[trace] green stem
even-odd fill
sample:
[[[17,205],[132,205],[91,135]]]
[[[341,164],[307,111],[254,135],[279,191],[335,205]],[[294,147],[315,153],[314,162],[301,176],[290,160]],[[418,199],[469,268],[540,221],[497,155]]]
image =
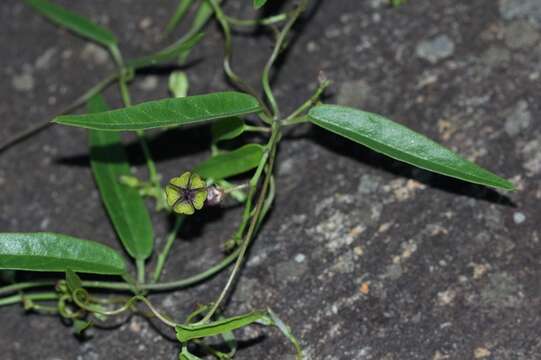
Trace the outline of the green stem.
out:
[[[215,275],[233,263],[241,251],[237,249],[219,262],[206,270],[199,273],[183,279],[167,282],[139,285],[138,290],[159,292],[179,289],[188,287],[198,283]],[[126,282],[87,281],[83,281],[81,285],[85,288],[95,288],[122,291],[131,291],[134,287]],[[0,295],[37,287],[54,286],[57,281],[44,281],[40,282],[29,282],[16,284],[0,288]]]
[[[144,284],[145,282],[145,260],[143,259],[136,259],[136,260],[137,280],[138,284]]]
[[[293,12],[291,16],[280,32],[277,39],[272,53],[264,67],[261,80],[264,92],[272,110],[275,120],[281,117],[279,107],[273,93],[270,83],[270,72],[276,60],[283,49],[286,37],[294,24],[298,18],[306,8],[309,0],[303,0]]]
[[[254,236],[258,222],[266,197],[272,175],[272,171],[274,163],[276,152],[280,137],[280,126],[278,122],[273,123],[273,132],[268,145],[270,154],[267,165],[268,170],[263,183],[256,205],[255,212],[251,219],[250,226],[242,244],[240,247],[240,251],[232,271],[225,285],[217,299],[213,304],[212,307],[202,320],[200,323],[208,322],[216,312],[229,293],[229,291],[235,280],[241,268],[248,248]],[[256,172],[255,176],[259,177],[260,172]],[[255,188],[256,186],[251,187]]]
[[[232,25],[237,26],[243,27],[248,26],[255,26],[262,25],[267,26],[282,22],[288,18],[289,14],[287,13],[283,13],[275,15],[266,18],[258,19],[238,19],[224,14],[225,19]]]
[[[245,124],[244,129],[248,131],[255,132],[270,133],[271,131],[272,130],[268,127],[260,126],[256,126],[246,125]]]
[[[157,262],[155,270],[152,279],[152,283],[155,283],[159,280],[163,270],[164,265],[173,244],[176,238],[178,232],[184,221],[185,217],[183,216],[177,216],[174,223],[173,228],[168,234],[164,248],[157,258]]]
[[[21,291],[27,289],[39,287],[43,287],[54,286],[56,283],[56,281],[50,281],[46,280],[48,281],[40,281],[30,282],[18,283],[6,286],[0,288],[0,296],[1,296],[15,292]]]
[[[41,301],[54,300],[58,299],[57,293],[53,292],[45,292],[41,293],[35,293],[26,295],[20,294],[7,297],[0,299],[0,306],[10,305],[22,302],[26,299],[33,301]]]
[[[282,125],[290,125],[298,123],[305,122],[306,119],[299,116],[304,112],[316,104],[323,93],[331,83],[329,80],[323,80],[320,84],[314,93],[309,99],[282,121]]]
[[[113,45],[109,47],[109,49],[110,53],[114,61],[119,69],[123,69],[124,65],[124,62],[120,51],[117,45]]]
[[[86,103],[88,99],[105,89],[121,75],[116,73],[110,75],[103,79],[79,97],[73,102],[56,114],[55,117],[71,112],[75,110]],[[23,140],[40,131],[54,124],[50,120],[46,120],[16,134],[0,145],[0,153]]]
[[[145,160],[149,174],[149,178],[151,183],[155,186],[159,186],[160,179],[147,142],[143,130],[137,130],[136,132]],[[128,107],[132,104],[128,86],[127,81],[128,83],[127,75],[128,69],[124,68],[121,70],[122,74],[119,80],[119,85],[122,98],[125,106]]]
[[[256,98],[262,107],[264,112],[270,116],[270,112],[267,106],[259,96],[257,91],[255,90],[234,72],[231,66],[232,48],[232,41],[231,30],[228,21],[219,4],[214,0],[205,0],[212,6],[216,16],[216,18],[220,25],[224,34],[224,59],[223,66],[226,74],[233,84],[234,84],[242,90],[248,93]]]
[[[238,249],[213,266],[206,270],[190,277],[175,281],[151,284],[144,284],[139,286],[138,289],[144,291],[166,291],[188,287],[200,282],[218,273],[235,261],[239,253]],[[128,283],[118,282],[87,281],[83,281],[82,286],[86,288],[95,288],[128,291],[133,287]]]

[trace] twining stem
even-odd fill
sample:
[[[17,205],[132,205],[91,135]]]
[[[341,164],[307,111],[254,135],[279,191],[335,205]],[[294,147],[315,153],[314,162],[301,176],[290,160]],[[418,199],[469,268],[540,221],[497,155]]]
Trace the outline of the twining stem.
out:
[[[261,126],[257,126],[245,125],[244,128],[244,130],[253,132],[270,133],[271,131],[272,130],[268,127]]]
[[[234,26],[244,27],[247,26],[255,26],[262,25],[267,26],[276,24],[284,21],[288,19],[289,13],[283,13],[275,15],[266,18],[258,19],[239,19],[223,14],[228,23]]]
[[[93,96],[101,92],[110,85],[117,79],[120,77],[120,73],[114,73],[104,78],[95,85],[80,96],[73,102],[60,111],[56,116],[59,116],[73,111],[86,103]],[[0,145],[0,153],[23,140],[40,131],[54,124],[48,120],[39,123],[13,136]]]
[[[185,217],[180,215],[181,216],[176,216],[174,224],[172,229],[167,236],[166,241],[164,248],[160,254],[158,255],[156,267],[152,279],[152,283],[159,281],[161,275],[167,258],[173,244],[176,238],[178,232],[184,221]]]
[[[257,91],[255,90],[234,72],[231,66],[232,48],[232,40],[231,31],[228,20],[216,0],[205,0],[212,6],[218,21],[222,29],[224,36],[224,59],[223,66],[226,74],[233,84],[234,84],[242,90],[248,93],[256,98],[262,107],[265,114],[270,115],[270,111],[264,101],[262,101]]]
[[[58,294],[55,292],[44,292],[42,293],[37,293],[29,294],[25,295],[21,294],[11,296],[0,299],[0,306],[10,305],[19,303],[25,301],[23,300],[40,301],[54,300],[58,299]]]
[[[144,284],[145,282],[145,260],[143,259],[136,259],[137,280],[137,282],[140,284]]]
[[[320,83],[318,87],[312,96],[298,108],[294,111],[286,118],[282,122],[283,125],[290,125],[306,121],[305,118],[300,117],[300,115],[318,102],[320,98],[323,93],[331,83],[329,80],[325,80]]]
[[[174,290],[189,287],[213,276],[232,264],[240,253],[240,248],[237,248],[236,250],[214,265],[206,270],[183,279],[167,282],[148,284],[139,284],[137,288],[142,291],[153,291],[157,292]],[[130,291],[134,288],[130,283],[124,282],[89,281],[83,281],[81,285],[85,288],[93,288],[123,291]],[[50,281],[30,282],[19,283],[0,288],[0,296],[6,294],[28,289],[40,287],[54,286],[57,281],[51,280]]]
[[[285,40],[295,22],[306,8],[308,4],[308,0],[302,0],[293,12],[291,16],[278,35],[273,51],[266,64],[263,70],[261,81],[265,95],[271,107],[274,117],[274,121],[280,118],[280,112],[279,107],[273,93],[270,83],[270,72],[284,45]]]
[[[43,287],[54,286],[55,282],[56,281],[52,281],[46,280],[47,281],[42,281],[28,282],[18,283],[6,286],[0,288],[0,296],[32,288]]]
[[[155,186],[159,186],[160,179],[147,142],[143,130],[136,130],[136,134],[138,138],[146,163],[149,174],[149,178],[151,183]],[[128,84],[129,79],[128,75],[130,70],[131,69],[123,68],[121,70],[121,75],[119,79],[119,86],[122,98],[125,106],[128,107],[132,105],[131,98],[129,91]]]
[[[210,310],[201,321],[201,323],[208,322],[219,308],[221,304],[227,296],[231,287],[235,280],[237,275],[241,268],[248,248],[253,238],[266,197],[272,175],[272,171],[277,148],[280,136],[280,126],[278,122],[274,122],[273,125],[273,131],[267,150],[269,155],[267,165],[267,173],[260,191],[256,206],[255,211],[251,219],[250,225],[246,235],[240,247],[240,252],[233,269],[222,291]],[[254,177],[258,176],[261,173],[257,171]],[[263,164],[266,162],[264,159]]]

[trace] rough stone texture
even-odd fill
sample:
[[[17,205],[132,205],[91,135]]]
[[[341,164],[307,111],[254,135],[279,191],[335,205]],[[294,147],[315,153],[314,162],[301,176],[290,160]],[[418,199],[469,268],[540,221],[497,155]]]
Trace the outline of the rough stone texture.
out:
[[[444,144],[515,182],[520,191],[504,194],[424,172],[385,158],[323,131],[304,125],[288,135],[281,149],[276,207],[253,247],[227,312],[232,314],[266,306],[273,307],[301,339],[309,359],[540,359],[541,351],[539,308],[541,304],[541,247],[538,221],[541,209],[541,106],[540,99],[541,45],[533,27],[523,47],[511,47],[508,29],[525,20],[538,27],[540,6],[538,0],[415,0],[397,9],[388,8],[382,0],[365,1],[322,1],[300,34],[274,81],[278,97],[287,112],[310,95],[320,70],[336,83],[328,101],[341,100],[388,116]],[[119,248],[94,186],[88,165],[85,131],[56,126],[0,155],[0,226],[3,231],[56,231],[105,242]],[[0,7],[3,80],[0,84],[1,139],[49,117],[111,71],[113,65],[82,40],[53,26],[16,0],[5,0]],[[21,307],[0,308],[2,359],[176,359],[178,346],[169,330],[135,315],[112,329],[93,329],[93,338],[80,342],[59,319],[24,313]],[[174,39],[159,41],[160,30],[177,2],[116,1],[60,2],[111,27],[118,34],[127,57],[144,54]],[[221,246],[234,228],[239,214],[238,208],[204,212],[189,221],[163,277],[173,280],[208,267],[221,257]],[[176,175],[208,155],[208,128],[202,127],[155,135],[151,144],[165,178]],[[206,40],[194,53],[195,64],[189,70],[192,94],[227,89],[219,66],[222,53],[217,43],[222,38],[214,25],[209,27]],[[288,359],[291,350],[276,331],[252,327],[237,334],[242,341],[239,359]],[[213,300],[226,278],[222,275],[197,288],[151,297],[157,306],[180,320],[197,304]],[[253,84],[258,84],[256,71],[263,66],[270,41],[260,35],[235,37],[235,68]],[[134,101],[167,97],[167,80],[159,70],[138,78],[133,88]],[[442,35],[453,41],[452,56],[445,55],[433,64],[417,57],[417,44]],[[135,142],[128,147],[139,176],[145,176],[139,148]],[[168,223],[156,216],[157,244],[162,245]],[[242,17],[251,15],[250,10],[231,1],[227,12]],[[111,105],[119,106],[118,94],[112,88],[107,94]]]
[[[416,49],[417,56],[430,62],[435,63],[452,55],[455,47],[453,41],[446,35],[440,35],[432,39],[426,40],[419,43]]]

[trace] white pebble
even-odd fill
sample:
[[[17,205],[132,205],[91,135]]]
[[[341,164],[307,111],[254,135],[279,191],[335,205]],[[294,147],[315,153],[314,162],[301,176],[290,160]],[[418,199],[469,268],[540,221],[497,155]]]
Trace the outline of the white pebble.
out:
[[[515,212],[513,215],[513,219],[516,225],[517,224],[521,224],[526,220],[526,216],[521,212]]]

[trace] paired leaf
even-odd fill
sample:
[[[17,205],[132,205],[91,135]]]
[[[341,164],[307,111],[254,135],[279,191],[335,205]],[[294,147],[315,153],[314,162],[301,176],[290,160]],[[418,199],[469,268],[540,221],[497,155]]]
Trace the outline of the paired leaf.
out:
[[[257,144],[247,144],[242,147],[230,152],[220,154],[212,157],[197,166],[193,171],[205,178],[214,180],[215,181],[243,173],[257,167],[263,155],[264,147]]]
[[[253,0],[253,5],[255,9],[258,9],[264,6],[267,2],[267,0]]]
[[[150,256],[153,246],[153,231],[149,213],[137,189],[119,183],[122,176],[132,176],[119,133],[96,130],[90,130],[90,154],[92,170],[104,204],[115,229],[126,251],[135,259],[143,260]],[[88,108],[90,112],[103,111],[107,109],[102,97],[96,96],[89,100]]]
[[[100,130],[123,131],[140,130],[163,127],[177,126],[197,123],[235,116],[243,115],[257,112],[261,110],[260,105],[254,97],[243,93],[233,92],[222,92],[204,95],[192,96],[182,98],[168,99],[148,102],[125,108],[93,114],[67,115],[57,117],[52,121],[62,124]]]
[[[178,340],[182,343],[184,343],[190,340],[200,338],[222,334],[251,324],[267,316],[264,311],[255,311],[250,313],[234,317],[223,319],[213,322],[202,324],[176,325],[176,335]]]
[[[195,46],[204,37],[204,33],[196,33],[181,38],[177,41],[171,45],[160,51],[154,54],[140,58],[128,61],[126,66],[132,67],[136,69],[145,67],[172,60],[179,56],[179,55]]]
[[[212,142],[215,144],[221,141],[228,140],[235,138],[239,136],[246,130],[246,126],[243,120],[237,117],[228,118],[219,120],[214,122],[211,127],[212,138]]]
[[[117,43],[116,37],[107,29],[85,18],[62,7],[45,0],[24,0],[25,2],[50,20],[76,33],[81,36],[99,43],[107,47],[114,47]]]
[[[179,2],[172,17],[170,19],[165,29],[165,34],[169,33],[173,30],[186,14],[189,9],[192,5],[194,1],[195,0],[179,0]]]
[[[341,106],[331,105],[319,105],[310,110],[308,116],[313,123],[325,129],[340,135],[390,157],[427,170],[473,183],[509,190],[514,190],[512,183],[462,158],[450,150],[438,144],[422,135],[379,115]]]
[[[65,235],[52,233],[0,233],[0,269],[8,269],[38,271],[57,271],[64,272],[68,270],[86,273],[120,275],[125,273],[125,264],[123,258],[114,250],[107,246],[96,242],[80,239]]]

